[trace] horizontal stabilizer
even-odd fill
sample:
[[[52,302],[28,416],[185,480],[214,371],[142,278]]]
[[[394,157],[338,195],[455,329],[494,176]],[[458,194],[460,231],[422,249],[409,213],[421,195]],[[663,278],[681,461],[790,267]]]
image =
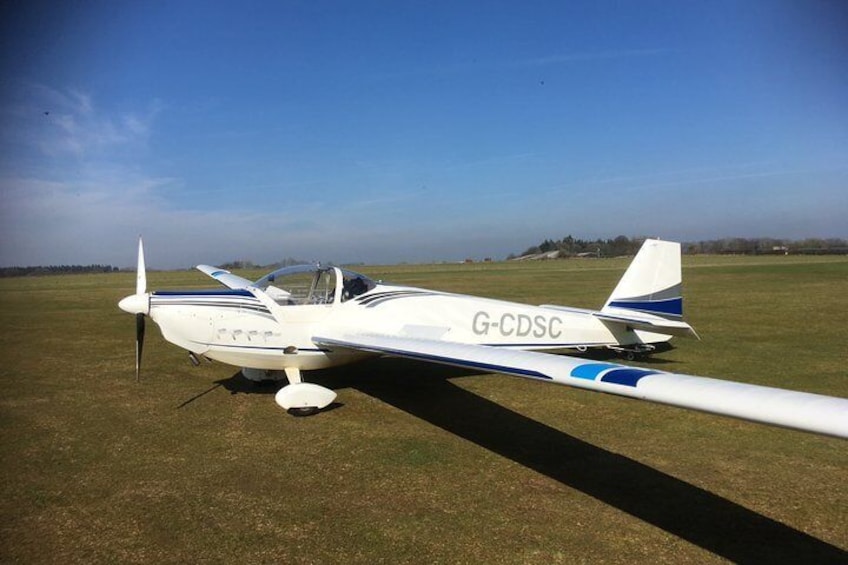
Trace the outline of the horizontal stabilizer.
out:
[[[662,317],[624,309],[608,308],[603,311],[597,311],[554,305],[544,304],[539,307],[548,309],[593,316],[608,324],[618,324],[634,330],[641,330],[657,334],[700,338],[692,327],[687,323],[681,320],[671,320]]]
[[[696,332],[688,323],[681,321],[667,319],[654,316],[639,316],[638,313],[628,311],[623,315],[619,315],[608,312],[596,312],[592,315],[606,323],[626,325],[630,329],[648,331],[653,333],[676,336],[689,336],[700,339]]]

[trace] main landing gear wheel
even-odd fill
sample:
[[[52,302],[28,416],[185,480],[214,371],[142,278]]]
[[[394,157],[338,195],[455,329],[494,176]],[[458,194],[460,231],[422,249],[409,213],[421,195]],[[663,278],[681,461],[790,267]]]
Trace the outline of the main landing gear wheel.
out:
[[[655,351],[656,347],[651,344],[635,344],[630,346],[606,346],[610,349],[616,352],[621,357],[628,361],[632,361],[640,359]]]

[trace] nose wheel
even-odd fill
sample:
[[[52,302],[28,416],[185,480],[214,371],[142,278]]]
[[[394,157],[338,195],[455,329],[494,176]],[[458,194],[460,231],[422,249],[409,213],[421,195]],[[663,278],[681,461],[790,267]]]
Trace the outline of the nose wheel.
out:
[[[295,417],[304,417],[313,415],[319,413],[320,409],[316,407],[296,407],[286,410],[289,414]]]
[[[337,393],[329,389],[312,383],[303,382],[299,368],[286,368],[285,372],[290,384],[286,385],[278,391],[275,397],[276,403],[292,415],[300,417],[314,415],[334,401]]]

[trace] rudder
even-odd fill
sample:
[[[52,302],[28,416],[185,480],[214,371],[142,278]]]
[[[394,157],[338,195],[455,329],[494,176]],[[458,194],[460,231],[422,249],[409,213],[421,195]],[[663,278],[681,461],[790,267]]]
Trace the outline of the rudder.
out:
[[[674,319],[681,319],[683,315],[682,294],[681,245],[675,242],[648,239],[644,243],[600,312],[609,313],[622,310],[634,311]]]

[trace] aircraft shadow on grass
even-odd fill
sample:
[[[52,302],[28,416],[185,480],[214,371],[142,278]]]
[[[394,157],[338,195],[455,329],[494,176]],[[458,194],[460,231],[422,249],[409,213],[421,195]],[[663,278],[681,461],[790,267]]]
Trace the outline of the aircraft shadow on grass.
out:
[[[401,359],[376,359],[349,366],[309,373],[309,381],[334,389],[353,388],[579,491],[717,555],[734,562],[787,562],[846,563],[847,554],[839,548],[717,495],[630,458],[605,450],[487,400],[452,383],[450,379],[477,374],[472,371]],[[193,401],[221,385],[232,393],[275,394],[280,385],[255,385],[237,373],[185,403]]]

